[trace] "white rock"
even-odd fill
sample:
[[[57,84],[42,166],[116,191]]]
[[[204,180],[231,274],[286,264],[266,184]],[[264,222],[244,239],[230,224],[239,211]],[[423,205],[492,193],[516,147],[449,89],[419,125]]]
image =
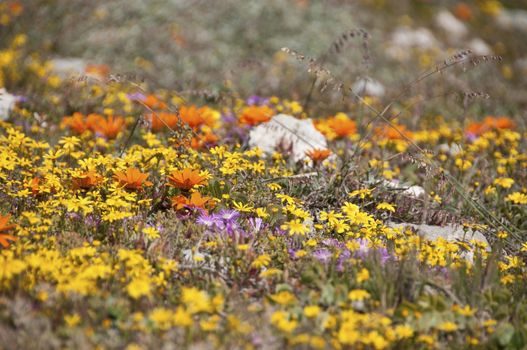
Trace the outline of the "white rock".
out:
[[[397,180],[393,180],[387,181],[388,180],[383,180],[383,184],[387,187],[392,188],[402,189],[402,193],[408,196],[414,197],[415,198],[419,198],[425,195],[427,193],[426,192],[423,187],[416,185],[408,187],[407,187],[403,185]]]
[[[52,71],[56,74],[62,78],[76,77],[84,75],[87,64],[83,59],[75,58],[57,58],[51,60],[52,67]]]
[[[411,186],[402,192],[405,194],[415,198],[419,198],[425,195],[426,193],[423,187],[417,185]]]
[[[363,95],[378,97],[382,97],[385,93],[385,87],[379,82],[371,78],[366,77],[360,79],[353,85],[352,89],[356,94]]]
[[[257,147],[266,153],[271,154],[277,151],[290,151],[292,159],[296,162],[307,159],[306,152],[316,149],[327,149],[327,143],[325,138],[314,126],[312,120],[309,119],[301,120],[285,114],[280,114],[275,116],[268,122],[259,125],[251,130],[250,134],[249,145],[252,147]]]
[[[6,88],[1,88],[0,91],[0,120],[7,120],[11,111],[14,107],[16,102],[16,97],[13,95],[8,93],[5,89]]]
[[[436,48],[440,48],[441,46],[439,42],[429,30],[425,28],[412,29],[408,27],[398,27],[393,32],[386,50],[387,54],[392,58],[405,61],[415,56],[411,49],[416,49],[424,51]]]
[[[387,222],[388,227],[404,229],[411,228],[417,232],[423,238],[430,241],[435,241],[441,238],[452,242],[457,241],[468,242],[472,240],[475,240],[485,244],[487,252],[491,250],[488,242],[484,235],[480,232],[469,229],[465,231],[462,225],[451,224],[444,226],[440,226],[420,224],[399,223]],[[473,261],[473,253],[470,251],[461,255],[462,256],[469,261]]]
[[[406,27],[399,27],[394,30],[391,37],[391,45],[403,48],[404,49],[411,48],[430,49],[438,47],[439,43],[434,36],[429,30],[425,28],[421,28],[413,29]]]
[[[518,69],[521,70],[524,74],[527,73],[527,57],[525,57],[523,58],[518,59],[514,62],[514,66]]]
[[[443,31],[449,35],[449,39],[453,41],[458,41],[468,34],[468,30],[464,23],[457,19],[453,14],[446,10],[441,10],[436,16],[435,21],[438,27],[440,27]]]
[[[527,10],[502,10],[496,17],[496,21],[499,26],[505,29],[527,31]]]
[[[468,47],[474,54],[481,55],[491,55],[493,54],[492,50],[488,44],[486,42],[479,38],[474,38],[468,43]]]

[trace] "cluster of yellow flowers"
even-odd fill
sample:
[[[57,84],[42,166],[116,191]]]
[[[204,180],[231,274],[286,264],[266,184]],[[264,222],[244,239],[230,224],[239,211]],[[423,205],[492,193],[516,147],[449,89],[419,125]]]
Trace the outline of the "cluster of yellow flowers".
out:
[[[289,163],[286,154],[245,147],[250,128],[281,112],[307,117],[298,101],[251,97],[247,102],[238,97],[232,106],[195,106],[164,91],[148,96],[121,84],[82,83],[76,91],[80,110],[67,116],[61,80],[53,75],[44,61],[26,61],[27,72],[49,91],[50,114],[38,114],[37,105],[18,103],[0,127],[0,293],[0,321],[17,325],[22,306],[28,304],[36,320],[46,322],[51,333],[65,346],[78,340],[96,347],[107,338],[115,339],[114,347],[136,349],[169,343],[184,347],[206,342],[222,347],[388,348],[430,348],[456,344],[507,345],[515,331],[512,310],[502,310],[496,304],[505,301],[522,302],[526,246],[521,234],[527,207],[525,135],[514,129],[509,117],[486,117],[484,121],[466,127],[434,117],[434,126],[410,131],[397,119],[392,126],[362,125],[349,112],[317,119],[315,126],[328,139],[329,149],[311,153],[312,160],[335,156],[331,162],[314,162],[312,166]],[[441,223],[450,212],[469,229],[485,232],[488,242],[472,239],[427,238],[415,230],[394,225],[398,221]],[[0,51],[0,85],[18,84],[17,63],[25,39],[20,35],[8,49]],[[490,208],[489,217],[504,218],[504,228],[474,222],[474,214],[462,205],[463,196],[477,199],[476,209]],[[447,180],[453,178],[465,185],[465,192],[454,194]],[[412,193],[403,181],[423,185],[422,193]],[[417,145],[428,152],[412,153]],[[492,1],[484,7],[492,11]]]

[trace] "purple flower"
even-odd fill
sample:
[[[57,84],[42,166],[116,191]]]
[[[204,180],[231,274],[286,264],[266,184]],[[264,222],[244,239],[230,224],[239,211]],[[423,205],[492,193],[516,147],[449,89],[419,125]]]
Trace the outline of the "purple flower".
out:
[[[344,267],[344,263],[349,259],[350,259],[351,255],[350,251],[346,249],[340,253],[337,263],[337,271],[343,271]]]
[[[329,263],[330,260],[333,255],[331,251],[327,249],[319,249],[313,252],[313,257],[319,261],[325,264]]]
[[[216,218],[212,215],[208,215],[205,213],[203,213],[197,218],[196,223],[204,225],[208,227],[214,226]]]
[[[262,229],[263,225],[263,220],[260,218],[249,218],[249,220],[248,220],[251,226],[253,231],[257,233],[258,232]]]
[[[360,238],[358,239],[359,245],[359,249],[355,251],[355,256],[359,257],[359,258],[363,259],[372,254],[379,254],[381,264],[385,264],[389,260],[394,258],[387,250],[386,248],[382,247],[377,248],[373,249],[369,247],[369,241],[366,239]]]
[[[246,104],[249,105],[265,105],[269,103],[269,99],[268,98],[264,98],[256,95],[252,95],[246,100]]]
[[[18,103],[24,103],[29,101],[29,98],[25,96],[21,95],[16,95],[15,98],[15,102]]]
[[[237,210],[224,209],[217,213],[210,215],[203,213],[197,218],[196,223],[204,225],[208,227],[205,235],[211,235],[230,237],[233,241],[240,242],[247,238],[252,238],[254,234],[243,229],[238,221],[240,214]],[[250,224],[254,226],[260,224],[254,224],[249,221]]]
[[[237,116],[231,113],[227,113],[229,114],[222,114],[221,117],[223,122],[228,124],[231,123],[235,123],[237,120]]]
[[[466,132],[465,134],[465,138],[466,137],[468,141],[473,142],[477,139],[478,139],[478,136],[474,133],[470,132]]]
[[[330,247],[344,248],[345,246],[345,244],[344,243],[337,240],[338,239],[331,238],[330,238],[323,240],[322,243],[323,244]]]
[[[296,253],[298,250],[299,249],[289,248],[288,251],[288,253],[291,259],[296,259]]]
[[[76,219],[80,219],[81,217],[78,213],[74,212],[70,212],[66,213],[66,215],[68,218]]]
[[[144,94],[140,93],[133,93],[131,94],[127,94],[127,98],[132,101],[142,101],[146,100],[146,96]]]
[[[222,210],[216,214],[214,214],[224,220],[232,222],[236,221],[240,215],[240,213],[239,212],[235,210],[224,209]]]
[[[395,257],[388,252],[386,248],[382,247],[383,248],[378,248],[377,251],[380,255],[380,261],[383,266],[388,260],[395,259]]]

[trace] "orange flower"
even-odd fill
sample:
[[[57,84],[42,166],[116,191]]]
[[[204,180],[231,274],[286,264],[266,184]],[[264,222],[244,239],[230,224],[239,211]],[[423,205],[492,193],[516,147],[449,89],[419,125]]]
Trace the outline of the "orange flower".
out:
[[[327,118],[324,122],[324,120],[316,122],[315,127],[327,137],[331,139],[334,138],[341,138],[348,137],[354,135],[357,131],[357,127],[355,121],[351,120],[346,114],[342,113],[337,113],[335,116]]]
[[[33,178],[32,178],[29,184],[25,185],[25,187],[31,189],[31,192],[33,196],[37,196],[43,193],[42,189],[46,192],[57,193],[56,192],[56,188],[53,186],[49,186],[48,191],[46,191],[46,187],[44,187],[45,181],[46,180],[41,177],[37,176]]]
[[[119,171],[114,174],[113,178],[120,183],[118,185],[130,190],[141,190],[143,186],[150,186],[153,184],[146,180],[150,174],[141,173],[138,169],[134,168],[129,168],[125,171]]]
[[[182,121],[189,125],[191,128],[196,129],[204,125],[213,126],[215,121],[215,117],[213,112],[210,108],[206,107],[197,108],[197,107],[193,105],[188,107],[182,105],[179,110],[179,116],[181,117]]]
[[[470,7],[466,3],[462,2],[458,4],[457,4],[454,9],[454,14],[459,18],[464,21],[470,21],[473,17],[472,11]]]
[[[504,116],[500,117],[488,116],[484,118],[483,122],[473,122],[469,124],[465,130],[465,134],[476,136],[480,136],[486,132],[497,129],[511,129],[515,127],[514,121],[507,117]]]
[[[311,150],[306,152],[306,154],[309,158],[315,162],[320,162],[328,158],[331,153],[331,151],[327,149],[313,149]]]
[[[199,149],[208,144],[208,145],[218,143],[216,142],[220,139],[216,135],[210,132],[209,132],[202,134],[198,135],[198,137],[193,137],[191,141],[191,147],[194,149]]]
[[[97,133],[98,133],[109,139],[115,139],[120,132],[123,128],[125,124],[124,118],[120,117],[108,116],[107,119],[102,118],[98,120],[98,124],[94,125],[93,127]]]
[[[243,109],[239,119],[240,123],[252,126],[265,122],[269,121],[272,117],[274,115],[274,111],[269,107],[264,105],[262,106],[248,106]]]
[[[78,112],[75,112],[72,116],[68,116],[64,117],[61,123],[61,127],[64,128],[66,127],[78,134],[82,134],[89,129],[89,128],[86,122],[83,114]]]
[[[172,205],[174,209],[179,210],[186,208],[200,208],[206,210],[214,207],[215,204],[213,199],[211,197],[203,196],[198,192],[193,192],[190,198],[188,198],[182,195],[179,195],[171,198]]]
[[[89,171],[84,173],[77,177],[73,177],[73,188],[76,189],[80,189],[87,190],[92,188],[95,187],[101,183],[103,178],[100,175],[93,171]]]
[[[151,125],[152,131],[157,132],[162,130],[168,126],[169,128],[174,129],[177,125],[179,119],[177,115],[172,113],[161,112],[159,113],[152,114],[147,115],[147,119],[150,121]]]
[[[176,171],[172,172],[170,176],[168,177],[169,183],[168,185],[184,190],[188,190],[192,188],[197,185],[201,185],[206,183],[207,181],[205,177],[200,175],[198,170],[194,170],[190,168],[186,168],[181,171]]]
[[[10,12],[15,16],[19,16],[23,11],[24,8],[22,4],[18,1],[14,1],[14,2],[9,3],[8,7],[9,7]]]
[[[75,112],[72,116],[68,116],[64,117],[61,123],[61,127],[64,128],[66,127],[75,132],[75,133],[80,135],[89,130],[91,131],[95,131],[96,126],[103,120],[102,116],[92,113],[85,117],[81,112]]]
[[[94,77],[98,79],[104,79],[108,76],[110,72],[110,68],[108,65],[102,64],[88,64],[85,69],[85,73],[86,75]]]
[[[515,123],[509,118],[504,116],[500,117],[487,116],[484,120],[483,123],[490,129],[511,129],[515,127]]]
[[[150,108],[153,109],[163,109],[167,108],[167,104],[162,101],[155,96],[153,95],[148,95],[142,102]]]
[[[29,185],[29,186],[31,189],[33,195],[38,195],[40,191],[39,184],[40,186],[41,178],[37,177],[34,177],[31,181]]]
[[[483,134],[485,129],[485,125],[483,123],[473,122],[471,123],[469,123],[465,130],[465,133],[469,135],[479,136],[479,135]]]
[[[96,127],[104,118],[100,115],[95,113],[91,113],[87,115],[86,120],[86,124],[89,129],[90,130],[94,132],[96,131]]]
[[[10,220],[10,216],[9,214],[5,216],[1,215],[0,216],[0,244],[5,248],[6,248],[10,245],[9,241],[15,241],[18,239],[17,238],[7,233],[17,226],[13,224],[8,224],[9,218]]]
[[[401,135],[401,133],[408,138],[412,138],[413,137],[413,133],[411,131],[407,130],[405,126],[398,124],[393,125],[397,128],[397,130],[389,125],[385,125],[384,127],[378,128],[374,131],[379,137],[386,138],[390,140],[394,140],[403,139],[405,138]]]

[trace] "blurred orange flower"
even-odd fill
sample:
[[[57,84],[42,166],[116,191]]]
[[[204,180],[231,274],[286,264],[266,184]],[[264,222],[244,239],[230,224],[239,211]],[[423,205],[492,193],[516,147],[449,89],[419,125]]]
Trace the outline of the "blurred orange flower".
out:
[[[24,8],[20,1],[14,1],[12,2],[10,2],[8,6],[10,11],[14,16],[18,16],[22,13]]]
[[[251,106],[245,107],[242,111],[239,119],[240,123],[252,126],[265,122],[269,121],[275,113],[270,107],[264,105],[262,106]]]
[[[397,130],[389,125],[385,125],[376,129],[375,132],[377,136],[391,140],[395,140],[404,139],[403,135],[407,137],[407,138],[412,139],[413,135],[412,131],[407,130],[406,126],[400,124],[396,124],[394,125],[397,129]],[[401,133],[403,134],[402,136]]]
[[[478,122],[472,122],[468,124],[469,125],[465,128],[465,132],[466,134],[478,136],[484,133],[485,124]]]
[[[482,122],[475,122],[469,123],[465,130],[465,133],[470,135],[479,136],[483,134],[488,131],[499,129],[513,129],[516,125],[513,120],[507,117],[503,116],[502,117],[486,116]]]
[[[123,117],[117,117],[110,115],[106,119],[101,117],[97,124],[93,125],[93,129],[98,133],[109,139],[115,139],[122,130],[125,124],[125,121]]]
[[[33,195],[38,195],[40,191],[39,186],[40,186],[41,178],[39,177],[34,177],[31,181],[29,185],[30,188]]]
[[[331,153],[331,151],[327,149],[313,149],[311,150],[306,152],[306,154],[309,158],[315,162],[320,162],[328,158]]]
[[[470,6],[463,2],[461,2],[456,5],[454,9],[454,14],[459,18],[464,21],[469,21],[473,18],[473,14],[471,9]]]
[[[153,113],[147,115],[147,118],[150,122],[152,131],[157,132],[162,130],[166,128],[174,129],[177,125],[179,119],[176,114],[163,112]]]
[[[503,116],[499,117],[487,116],[484,120],[484,124],[490,128],[497,129],[511,129],[515,127],[515,125],[514,121],[507,117]]]
[[[162,101],[155,96],[153,95],[147,95],[143,101],[142,102],[147,106],[152,109],[163,109],[167,108],[167,104]]]
[[[72,116],[67,116],[62,119],[61,126],[62,128],[66,128],[66,127],[78,134],[82,134],[86,131],[90,129],[87,123],[83,114],[79,112],[75,112]]]
[[[0,244],[5,248],[9,247],[10,244],[9,241],[16,241],[17,239],[15,236],[8,234],[12,229],[16,227],[16,225],[12,224],[8,224],[10,218],[10,214],[4,216],[0,214]]]
[[[107,78],[110,72],[110,68],[108,65],[102,64],[88,64],[85,69],[85,74],[89,76],[91,76],[101,80]]]
[[[182,121],[189,125],[191,128],[196,129],[204,125],[213,126],[216,120],[213,110],[207,107],[202,107],[198,108],[194,105],[188,106],[181,106],[179,110],[179,116],[181,117]]]
[[[72,116],[65,116],[62,120],[61,124],[61,128],[68,128],[75,133],[80,135],[89,130],[92,131],[96,131],[96,127],[104,118],[98,114],[92,113],[86,116],[79,112],[75,112]]]
[[[119,186],[123,187],[130,190],[141,190],[143,186],[150,186],[153,184],[149,181],[146,181],[149,175],[141,172],[135,168],[129,168],[125,171],[119,171],[114,174],[113,178],[119,182]]]
[[[345,113],[337,113],[335,116],[329,117],[326,119],[317,121],[315,124],[316,129],[318,130],[330,139],[337,138],[342,138],[351,136],[357,133],[357,127],[355,121],[351,120]]]
[[[170,176],[168,177],[169,183],[168,185],[184,190],[189,190],[195,186],[205,184],[207,181],[205,177],[201,175],[198,170],[194,170],[190,168],[186,168],[180,171],[179,170],[172,172]]]
[[[171,198],[172,205],[174,209],[179,210],[186,208],[200,208],[205,210],[213,208],[215,204],[213,198],[205,196],[203,196],[198,192],[193,192],[190,198],[188,198],[182,195],[179,195]]]
[[[213,132],[208,132],[198,135],[197,137],[193,137],[191,141],[191,147],[194,149],[199,149],[208,144],[215,144],[219,140],[218,136],[212,133]]]
[[[89,171],[84,173],[77,177],[73,177],[73,188],[76,189],[80,189],[87,190],[92,188],[95,187],[101,183],[103,179],[100,175],[93,171]]]

